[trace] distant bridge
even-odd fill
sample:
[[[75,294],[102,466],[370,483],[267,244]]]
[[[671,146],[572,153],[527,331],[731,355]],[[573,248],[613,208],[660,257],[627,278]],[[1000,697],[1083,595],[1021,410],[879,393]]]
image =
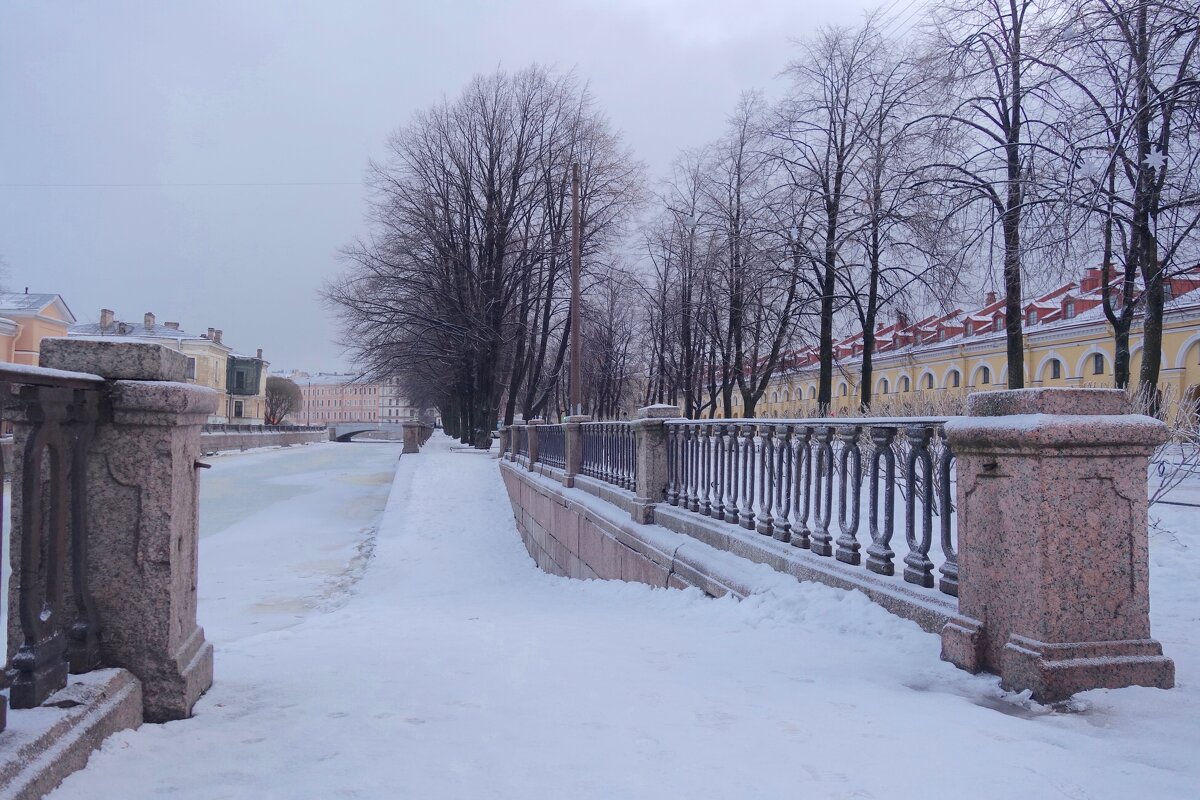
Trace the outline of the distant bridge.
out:
[[[418,422],[349,422],[337,424],[327,424],[330,441],[349,442],[357,435],[368,432],[380,432],[392,435],[397,439],[401,439],[406,424],[420,426]]]

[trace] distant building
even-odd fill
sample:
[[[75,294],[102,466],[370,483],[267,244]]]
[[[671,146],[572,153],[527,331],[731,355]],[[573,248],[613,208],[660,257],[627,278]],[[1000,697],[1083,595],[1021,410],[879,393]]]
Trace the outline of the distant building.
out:
[[[425,415],[423,410],[412,403],[403,393],[400,388],[400,381],[396,378],[389,378],[382,383],[380,417],[386,421],[398,421],[422,419]]]
[[[343,422],[375,422],[380,420],[381,384],[371,382],[361,382],[357,374],[293,372],[282,376],[291,380],[299,386],[302,397],[302,407],[291,414],[293,419],[312,425],[325,425]]]
[[[875,333],[872,380],[875,402],[952,396],[1007,387],[1005,299],[989,291],[982,306],[966,311],[959,309],[912,322],[900,314],[894,323],[880,325]],[[1026,387],[1113,386],[1114,339],[1102,307],[1102,270],[1087,269],[1079,281],[1066,283],[1023,304]],[[1165,280],[1166,303],[1163,317],[1162,358],[1159,385],[1188,408],[1200,409],[1200,267]],[[759,418],[809,417],[817,412],[819,354],[814,346],[786,355],[755,410]],[[834,343],[834,374],[830,414],[847,414],[858,407],[863,345],[861,332]],[[1130,380],[1136,387],[1142,359],[1142,312],[1138,308],[1131,334]],[[1120,280],[1112,280],[1109,290],[1118,308],[1122,302]],[[733,416],[742,417],[741,397],[733,395]]]
[[[101,309],[99,322],[71,325],[68,335],[72,337],[101,338],[117,338],[158,343],[180,352],[188,358],[187,381],[212,388],[221,395],[218,411],[210,417],[210,422],[222,423],[263,424],[265,415],[265,379],[268,363],[263,358],[261,348],[253,356],[240,354],[223,341],[223,331],[211,328],[201,335],[182,330],[178,322],[157,323],[154,313],[146,313],[140,323],[117,320],[112,309]]]
[[[293,414],[293,418],[314,425],[344,422],[374,422],[395,423],[426,418],[429,414],[409,401],[401,392],[398,379],[392,378],[381,382],[363,381],[360,375],[352,373],[310,373],[300,371],[279,375],[293,381],[299,386],[303,400],[302,407]]]
[[[14,363],[29,366],[37,366],[41,342],[44,338],[65,337],[76,319],[60,295],[39,293],[26,293],[0,292],[0,362]]]

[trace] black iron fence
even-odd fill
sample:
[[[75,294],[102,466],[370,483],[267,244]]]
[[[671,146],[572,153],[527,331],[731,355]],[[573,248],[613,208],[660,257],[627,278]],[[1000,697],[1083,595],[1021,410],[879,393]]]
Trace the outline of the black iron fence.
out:
[[[582,447],[580,473],[624,489],[634,490],[636,483],[636,448],[633,427],[628,421],[582,423],[581,428]]]
[[[516,439],[514,452],[518,460],[528,463],[529,457],[529,449],[528,426],[522,425],[515,428],[516,434]]]
[[[953,505],[954,456],[945,440],[943,419],[886,418],[882,419],[667,421],[668,482],[664,498],[668,504],[759,532],[811,552],[884,575],[894,575],[898,556],[907,582],[958,596],[956,529]],[[896,540],[897,494],[902,505],[903,541]],[[935,540],[940,551],[940,565],[933,562]],[[835,497],[837,513],[833,528]]]
[[[560,424],[537,425],[538,461],[565,470],[565,451],[566,443],[564,426]]]

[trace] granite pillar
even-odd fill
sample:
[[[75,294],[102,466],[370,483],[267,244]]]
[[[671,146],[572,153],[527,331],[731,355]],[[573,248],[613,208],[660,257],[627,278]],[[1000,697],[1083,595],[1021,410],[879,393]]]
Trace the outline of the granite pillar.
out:
[[[582,424],[591,421],[590,415],[572,415],[567,417],[564,427],[564,468],[563,487],[570,488],[575,485],[575,479],[581,469],[583,454]]]
[[[100,624],[101,664],[126,668],[142,682],[146,721],[163,721],[188,717],[196,700],[212,683],[212,648],[197,623],[198,462],[201,427],[218,406],[218,394],[211,389],[182,382],[187,362],[183,355],[157,344],[98,342],[64,339],[44,341],[41,353],[42,366],[92,372],[111,379],[107,399],[87,454],[87,493],[89,560],[88,579]]]
[[[420,435],[420,431],[417,425],[405,423],[402,427],[403,445],[402,454],[416,454],[420,452],[420,444],[419,439]]]
[[[1027,690],[1040,702],[1057,702],[1081,690],[1139,685],[1166,688],[1173,686],[1174,665],[1150,634],[1149,612],[1146,473],[1149,455],[1168,435],[1161,421],[1127,413],[1125,392],[1099,389],[1028,389],[980,393],[968,398],[968,416],[948,421],[945,432],[957,459],[959,612],[967,621],[947,624],[942,633],[943,658],[966,669],[998,672],[1006,689]]]
[[[680,407],[668,405],[653,405],[638,409],[632,424],[634,430],[635,440],[637,476],[634,501],[631,514],[634,521],[643,524],[654,523],[654,509],[663,499],[668,480],[668,454],[665,424],[666,419],[681,418]]]
[[[527,445],[528,453],[527,468],[532,472],[539,459],[538,434],[538,426],[545,423],[541,417],[527,421]]]

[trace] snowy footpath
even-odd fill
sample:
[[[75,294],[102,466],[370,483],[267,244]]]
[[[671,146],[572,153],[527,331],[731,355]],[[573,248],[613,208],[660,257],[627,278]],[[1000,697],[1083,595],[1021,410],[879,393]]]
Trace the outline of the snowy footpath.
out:
[[[968,675],[938,660],[938,640],[853,593],[781,580],[775,590],[742,602],[618,582],[574,581],[539,573],[520,544],[494,456],[458,449],[438,433],[422,453],[398,460],[393,445],[334,445],[223,457],[205,480],[200,619],[216,648],[216,682],[188,720],[119,733],[52,796],[55,800],[121,798],[358,798],[574,800],[588,798],[1194,798],[1200,795],[1200,544],[1194,512],[1173,508],[1152,536],[1155,634],[1177,661],[1179,689],[1095,691],[1078,696],[1069,711],[1053,711],[1000,691],[993,677]],[[393,465],[396,471],[381,519],[380,509]]]

